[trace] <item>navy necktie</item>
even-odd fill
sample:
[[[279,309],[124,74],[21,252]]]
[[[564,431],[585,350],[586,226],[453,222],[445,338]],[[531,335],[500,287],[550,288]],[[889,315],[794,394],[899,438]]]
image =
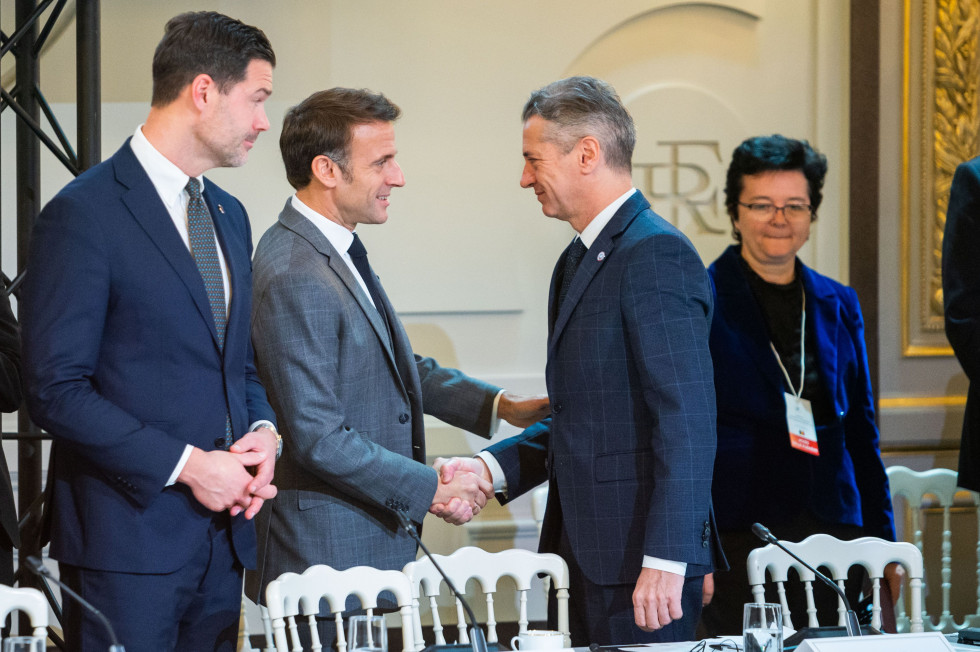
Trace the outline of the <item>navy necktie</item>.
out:
[[[555,315],[556,319],[560,310],[576,272],[587,251],[587,249],[579,237],[576,237],[571,244],[567,248],[560,282],[558,299],[556,304]]]
[[[224,286],[217,249],[214,229],[210,214],[203,200],[199,181],[191,176],[185,188],[189,196],[187,211],[188,233],[190,249],[204,283],[218,337],[219,348],[223,352],[227,322]],[[230,417],[226,410],[226,421],[223,442],[226,449],[233,443],[233,436]],[[222,440],[216,440],[216,445]]]
[[[376,308],[387,326],[387,317],[381,297],[382,296],[380,286],[377,279],[370,268],[368,261],[366,250],[356,233],[354,233],[352,243],[349,247],[347,252],[359,274],[367,287]]]

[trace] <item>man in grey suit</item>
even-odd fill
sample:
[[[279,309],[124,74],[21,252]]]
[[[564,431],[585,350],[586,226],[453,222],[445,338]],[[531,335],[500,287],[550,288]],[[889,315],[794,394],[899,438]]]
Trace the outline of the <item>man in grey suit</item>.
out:
[[[400,529],[392,510],[401,510],[419,524],[434,503],[440,505],[439,515],[454,523],[465,522],[484,505],[491,486],[473,474],[459,473],[450,483],[440,483],[436,471],[425,465],[423,411],[457,427],[489,437],[499,416],[519,426],[531,424],[548,412],[547,397],[518,397],[414,354],[405,331],[378,280],[368,265],[366,253],[354,229],[359,224],[384,224],[391,190],[405,184],[396,156],[393,123],[401,111],[384,96],[363,90],[337,89],[317,92],[286,113],[280,143],[288,180],[297,191],[257,246],[254,262],[253,340],[260,377],[264,380],[286,444],[275,473],[280,495],[259,513],[259,570],[248,575],[246,591],[253,599],[260,596],[268,583],[286,571],[300,572],[318,562],[342,569],[358,565],[397,570],[416,557],[416,544]],[[321,640],[326,646],[333,635],[330,624],[321,622]]]

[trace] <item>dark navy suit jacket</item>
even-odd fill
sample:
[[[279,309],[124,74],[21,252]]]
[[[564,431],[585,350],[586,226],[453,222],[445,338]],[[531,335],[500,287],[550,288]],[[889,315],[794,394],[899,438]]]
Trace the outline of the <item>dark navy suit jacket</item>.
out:
[[[206,180],[204,193],[228,267],[231,295],[225,347],[222,355],[202,278],[157,192],[127,143],[112,157],[69,183],[41,212],[33,229],[30,263],[21,303],[28,405],[32,418],[52,435],[56,443],[50,475],[51,556],[61,562],[93,569],[125,572],[160,573],[179,569],[205,539],[212,515],[183,484],[164,487],[187,443],[207,451],[222,445],[227,411],[237,438],[257,419],[275,420],[254,368],[249,333],[251,294],[251,231],[244,209],[236,199]],[[248,568],[256,564],[254,525],[240,516],[232,520],[234,548],[240,562]]]
[[[942,274],[946,334],[958,360],[970,381],[963,424],[958,471],[958,485],[976,491],[980,491],[980,158],[975,158],[958,166],[952,183],[947,212],[943,243]]]
[[[715,404],[708,344],[712,299],[704,266],[688,239],[652,211],[645,198],[638,191],[625,202],[592,244],[576,273],[560,312],[551,319],[546,378],[553,416],[522,433],[488,449],[504,469],[510,499],[549,479],[551,490],[541,538],[541,551],[556,551],[563,521],[573,553],[586,576],[597,585],[635,584],[645,555],[688,564],[689,577],[713,571],[716,550],[710,498],[710,478],[715,452]],[[549,307],[554,310],[557,291],[553,277]],[[562,256],[555,271],[565,264]],[[561,505],[550,499],[557,494]]]
[[[738,246],[731,246],[708,268],[715,290],[715,307],[710,340],[718,405],[718,446],[712,492],[720,529],[747,529],[756,521],[769,525],[789,521],[805,508],[829,523],[863,526],[867,535],[893,540],[895,535],[888,481],[880,456],[866,352],[862,314],[854,290],[801,265],[806,304],[807,327],[816,335],[820,376],[834,409],[834,422],[818,428],[819,458],[790,448],[785,415],[785,380],[771,349],[767,326],[743,271]]]

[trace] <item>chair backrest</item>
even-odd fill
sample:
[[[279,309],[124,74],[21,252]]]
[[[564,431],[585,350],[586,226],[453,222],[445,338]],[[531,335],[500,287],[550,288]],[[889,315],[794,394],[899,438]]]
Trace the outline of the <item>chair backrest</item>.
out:
[[[548,497],[550,487],[546,484],[535,489],[532,494],[532,503],[531,508],[532,514],[537,526],[539,535],[541,534]]]
[[[32,635],[36,637],[46,637],[46,630],[48,623],[48,605],[44,596],[39,590],[27,587],[21,588],[15,588],[0,584],[0,622],[5,621],[9,613],[19,610],[26,613],[30,620],[33,629]]]
[[[923,533],[925,525],[925,510],[936,506],[933,502],[924,500],[926,496],[933,496],[942,510],[941,579],[942,611],[937,623],[932,621],[923,602],[922,611],[925,631],[954,632],[964,628],[980,626],[980,591],[977,596],[976,608],[973,613],[965,615],[962,622],[957,623],[951,611],[952,567],[952,532],[951,511],[957,496],[971,504],[980,525],[980,502],[978,494],[958,487],[956,472],[949,469],[937,468],[922,472],[914,471],[903,466],[894,466],[887,469],[890,488],[893,500],[899,496],[904,497],[911,533],[912,543],[926,556]],[[977,582],[980,582],[980,537],[971,532],[970,540],[978,543],[974,551],[977,562],[975,569]],[[899,631],[907,630],[908,620],[904,612],[904,605],[900,601],[897,619]],[[923,592],[925,596],[926,577],[924,578]]]
[[[326,600],[330,613],[334,613],[337,626],[337,638],[336,645],[338,652],[347,652],[342,616],[348,596],[353,595],[360,599],[362,607],[370,616],[377,607],[377,595],[383,591],[389,591],[394,594],[401,616],[404,652],[414,652],[411,582],[403,573],[393,570],[381,570],[370,567],[360,566],[340,571],[325,565],[314,565],[301,574],[285,573],[266,587],[266,605],[272,626],[277,652],[301,651],[296,616],[307,615],[313,652],[322,650],[316,625],[316,616],[319,611],[321,598]],[[289,643],[286,635],[288,627]]]
[[[494,597],[499,579],[509,576],[516,584],[519,601],[519,630],[522,634],[528,630],[527,601],[533,578],[540,573],[548,575],[556,591],[558,618],[558,628],[566,636],[566,647],[570,645],[568,619],[568,592],[569,582],[568,569],[563,559],[553,554],[533,552],[521,549],[513,549],[492,553],[476,547],[464,547],[447,556],[435,554],[434,559],[460,591],[465,591],[468,581],[473,580],[485,595],[487,610],[487,641],[491,644],[498,642],[494,609]],[[410,580],[415,600],[416,650],[424,648],[421,627],[420,611],[422,596],[428,597],[436,644],[446,644],[444,630],[438,610],[437,599],[444,581],[429,559],[423,558],[405,565],[403,572]],[[457,643],[470,643],[462,604],[456,597],[458,638]]]
[[[798,543],[780,541],[790,550],[815,567],[827,567],[831,579],[843,590],[850,566],[862,565],[867,571],[872,583],[873,594],[872,626],[881,629],[880,589],[885,566],[892,562],[900,562],[906,570],[912,599],[910,627],[912,632],[923,632],[921,612],[921,583],[923,575],[922,555],[914,545],[904,542],[890,542],[876,537],[865,537],[845,542],[827,534],[815,534]],[[750,552],[747,562],[749,583],[756,603],[765,603],[764,588],[767,570],[776,586],[786,626],[800,628],[793,624],[786,598],[785,586],[789,568],[794,568],[804,583],[808,617],[806,626],[818,627],[813,591],[814,574],[775,545],[770,544]],[[846,609],[838,598],[838,625],[844,625]]]

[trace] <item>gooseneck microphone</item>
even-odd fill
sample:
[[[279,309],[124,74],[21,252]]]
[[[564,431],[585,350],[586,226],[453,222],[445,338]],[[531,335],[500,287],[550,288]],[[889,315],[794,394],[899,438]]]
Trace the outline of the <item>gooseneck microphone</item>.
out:
[[[391,509],[396,515],[401,526],[416,542],[441,576],[463,606],[470,624],[469,634],[473,652],[488,652],[488,647],[484,633],[477,623],[474,613],[462,594],[456,588],[447,574],[443,571],[422,541],[414,525],[406,512],[400,509]]]
[[[819,571],[783,545],[766,527],[759,523],[754,523],[751,528],[754,535],[766,542],[776,546],[800,563],[806,568],[815,574],[815,576],[834,590],[843,602],[846,609],[846,627],[847,635],[853,637],[862,635],[860,626],[856,612],[852,608],[843,590],[831,579]]]
[[[86,610],[97,618],[104,626],[111,642],[108,652],[125,652],[124,646],[119,643],[111,623],[101,612],[50,572],[39,558],[35,556],[29,556],[25,558],[27,568],[34,573],[56,583],[62,590],[66,594],[75,600]]]

